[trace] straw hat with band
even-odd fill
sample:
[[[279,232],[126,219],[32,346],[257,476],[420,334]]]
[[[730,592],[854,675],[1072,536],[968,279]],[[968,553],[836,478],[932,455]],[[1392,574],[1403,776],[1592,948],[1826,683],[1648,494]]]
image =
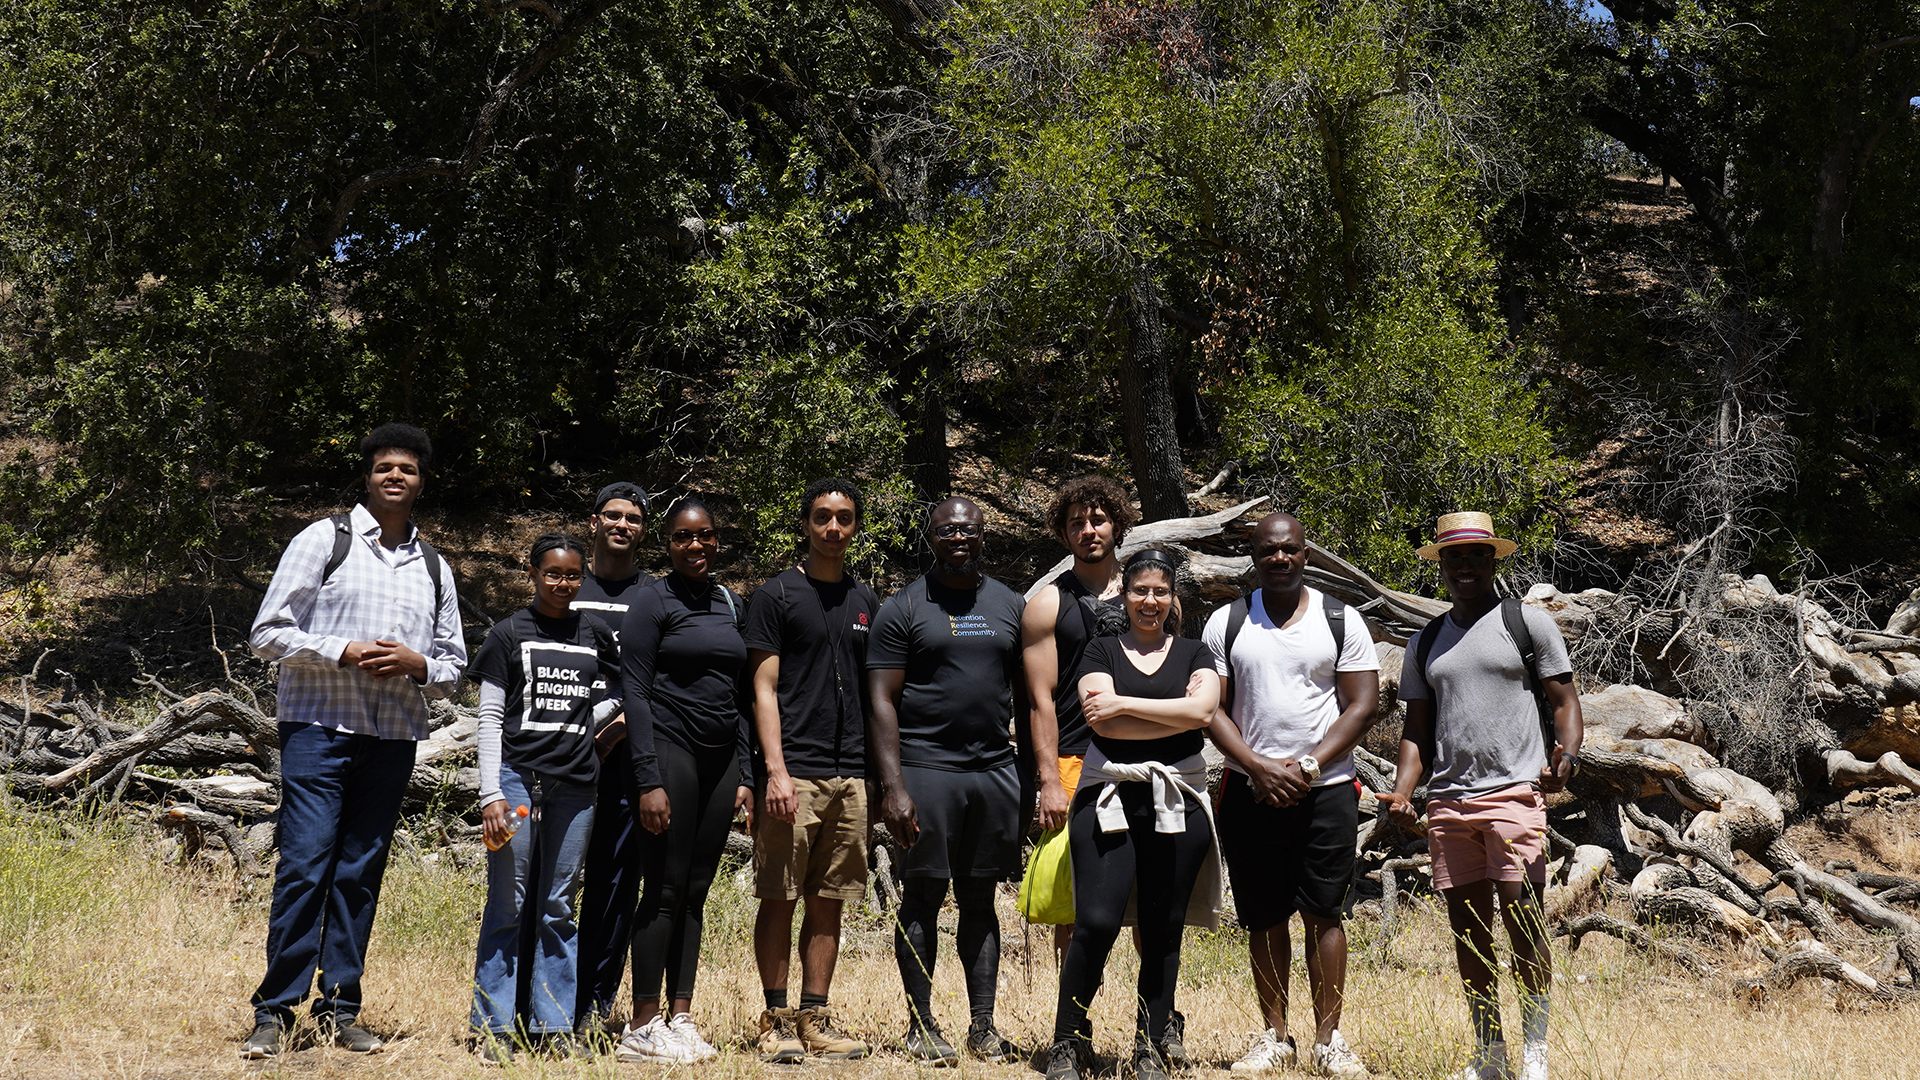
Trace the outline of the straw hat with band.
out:
[[[1448,547],[1475,544],[1487,544],[1493,546],[1495,558],[1504,558],[1514,552],[1519,546],[1516,542],[1496,536],[1490,515],[1480,512],[1456,512],[1439,517],[1436,527],[1436,537],[1433,543],[1418,548],[1416,554],[1421,558],[1436,562],[1440,560],[1442,550]]]

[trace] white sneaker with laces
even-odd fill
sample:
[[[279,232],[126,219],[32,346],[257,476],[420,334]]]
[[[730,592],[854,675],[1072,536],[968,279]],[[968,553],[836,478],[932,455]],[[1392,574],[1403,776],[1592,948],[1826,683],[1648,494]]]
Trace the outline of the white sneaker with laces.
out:
[[[617,1061],[630,1062],[679,1064],[692,1063],[696,1053],[673,1034],[664,1015],[657,1015],[638,1029],[629,1024],[616,1048],[615,1055]]]
[[[717,1048],[707,1041],[692,1020],[688,1013],[683,1012],[673,1015],[667,1026],[669,1033],[694,1054],[694,1061],[705,1061],[717,1056]]]
[[[1359,1057],[1347,1044],[1339,1031],[1335,1029],[1326,1044],[1316,1044],[1313,1053],[1314,1071],[1320,1075],[1337,1078],[1337,1080],[1359,1080],[1371,1074]]]
[[[1548,1080],[1548,1053],[1546,1040],[1527,1041],[1523,1046],[1521,1078],[1525,1080]]]
[[[1460,1075],[1460,1080],[1512,1080],[1504,1041],[1476,1046],[1467,1066]]]
[[[1251,1046],[1242,1058],[1231,1064],[1230,1071],[1237,1074],[1250,1075],[1275,1071],[1293,1064],[1297,1056],[1297,1048],[1291,1036],[1282,1041],[1271,1027],[1251,1036]]]

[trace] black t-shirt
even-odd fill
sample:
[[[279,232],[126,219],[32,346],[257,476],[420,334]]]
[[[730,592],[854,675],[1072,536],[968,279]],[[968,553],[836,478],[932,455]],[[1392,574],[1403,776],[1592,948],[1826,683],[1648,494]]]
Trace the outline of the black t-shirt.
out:
[[[1081,674],[1104,672],[1113,677],[1116,694],[1123,697],[1170,699],[1184,697],[1189,679],[1196,670],[1214,670],[1212,650],[1196,639],[1173,637],[1169,654],[1152,676],[1141,672],[1125,654],[1121,638],[1098,638],[1087,647]],[[1156,761],[1170,765],[1202,751],[1203,733],[1196,729],[1156,739],[1138,740],[1109,738],[1094,732],[1091,740],[1111,761],[1125,763]]]
[[[620,637],[621,669],[629,744],[637,792],[643,793],[661,785],[655,746],[656,734],[697,753],[735,748],[745,777],[750,766],[741,685],[745,680],[746,647],[739,631],[737,614],[744,615],[745,601],[715,582],[696,582],[672,573],[629,592],[630,604]]]
[[[744,635],[746,647],[779,655],[777,688],[784,762],[790,776],[816,778],[865,776],[865,721],[868,710],[865,671],[869,633],[880,602],[872,590],[849,574],[837,582],[817,581],[797,567],[782,572],[757,589],[749,600]]]
[[[610,629],[591,613],[576,613],[565,619],[547,619],[530,606],[493,625],[467,674],[502,687],[507,694],[502,729],[502,762],[575,783],[590,784],[597,780],[598,764],[592,741],[591,708],[619,685],[619,654]]]
[[[1077,680],[1084,672],[1083,659],[1088,643],[1097,638],[1126,632],[1127,624],[1123,598],[1118,595],[1103,600],[1094,595],[1069,568],[1053,581],[1061,596],[1054,630],[1057,661],[1057,680],[1053,696],[1058,733],[1058,752],[1060,756],[1085,755],[1093,734],[1085,721]]]
[[[949,589],[927,575],[902,589],[881,605],[867,653],[868,669],[904,669],[905,682],[898,708],[901,763],[955,771],[970,771],[1002,766],[1015,760],[1008,727],[1015,718],[1016,689],[1021,687],[1020,621],[1025,600],[1006,586],[988,577],[974,590]]]
[[[595,615],[612,630],[616,642],[630,604],[628,591],[645,579],[640,574],[624,579],[603,579],[588,570],[583,576],[579,591],[572,605],[573,609]]]

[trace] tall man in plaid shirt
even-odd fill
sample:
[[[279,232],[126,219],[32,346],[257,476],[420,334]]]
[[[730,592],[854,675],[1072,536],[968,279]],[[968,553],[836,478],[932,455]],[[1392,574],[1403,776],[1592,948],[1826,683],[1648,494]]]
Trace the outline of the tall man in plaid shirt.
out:
[[[282,791],[277,837],[279,852],[267,938],[267,971],[253,997],[257,1025],[241,1049],[243,1058],[272,1058],[285,1049],[294,1011],[321,975],[314,1015],[324,1033],[350,1052],[376,1052],[382,1042],[357,1024],[365,953],[392,836],[419,742],[430,735],[425,697],[453,695],[467,661],[453,577],[409,520],[432,450],[426,433],[408,425],[387,423],[360,442],[366,499],[349,514],[316,522],[296,536],[284,552],[250,634],[253,653],[279,665],[278,705]]]

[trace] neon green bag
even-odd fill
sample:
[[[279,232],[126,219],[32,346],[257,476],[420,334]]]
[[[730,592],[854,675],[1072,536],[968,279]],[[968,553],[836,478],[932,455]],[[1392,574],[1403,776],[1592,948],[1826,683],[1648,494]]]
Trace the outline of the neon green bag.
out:
[[[1024,875],[1018,899],[1019,912],[1031,923],[1061,925],[1075,922],[1072,866],[1069,855],[1068,835],[1064,826],[1044,832],[1033,852]]]

